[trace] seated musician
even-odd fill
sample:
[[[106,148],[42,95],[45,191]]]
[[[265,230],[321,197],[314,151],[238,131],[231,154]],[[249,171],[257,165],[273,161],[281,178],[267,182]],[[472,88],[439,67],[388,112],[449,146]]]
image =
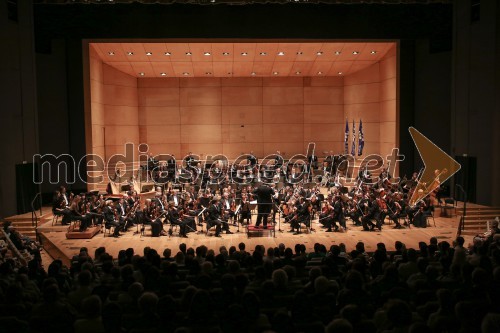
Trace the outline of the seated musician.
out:
[[[112,207],[112,200],[107,200],[103,211],[105,226],[106,228],[110,228],[113,225],[114,229],[113,237],[118,237],[120,236],[119,231],[122,229],[123,225],[119,220],[120,219],[115,219],[115,212],[113,208]]]
[[[82,232],[86,230],[90,224],[91,219],[90,215],[87,214],[86,209],[86,203],[82,199],[81,195],[77,195],[72,202],[70,208],[69,207],[70,212],[70,216],[71,220],[81,221],[80,222],[80,224],[79,231]]]
[[[246,224],[250,224],[251,222],[251,214],[250,203],[248,199],[247,193],[243,193],[245,194],[242,194],[241,203],[241,207],[239,211],[240,218],[239,220],[240,224],[243,224],[243,221],[246,220]]]
[[[332,232],[333,216],[334,211],[333,209],[332,194],[329,194],[327,199],[324,203],[324,205],[321,212],[319,216],[319,220],[318,220],[323,226],[323,227],[327,228],[326,232]]]
[[[428,196],[422,200],[417,203],[418,210],[415,214],[413,219],[413,223],[415,227],[420,228],[426,228],[427,226],[427,218],[431,216],[434,208],[432,204],[431,198]]]
[[[300,197],[297,207],[296,216],[290,221],[292,229],[291,232],[294,232],[294,235],[299,234],[300,234],[300,224],[302,223],[309,227],[310,223],[310,218],[309,203],[305,201],[304,197]]]
[[[69,209],[71,199],[68,198],[65,187],[61,186],[59,189],[59,195],[56,194],[54,198],[52,212],[53,210],[54,215],[59,215],[63,217],[61,224],[64,225],[68,225],[71,220],[71,213]]]
[[[401,211],[401,207],[400,203],[396,200],[397,198],[398,197],[393,197],[390,192],[389,194],[388,192],[386,201],[388,209],[388,214],[389,218],[395,223],[394,229],[399,229],[402,227],[401,226],[398,219],[400,215]]]
[[[230,198],[228,192],[224,192],[221,201],[220,201],[222,209],[222,214],[225,220],[230,221],[228,220],[233,219],[233,224],[235,224],[235,213],[236,207],[234,199]]]
[[[380,213],[380,207],[377,200],[376,201],[375,195],[371,194],[370,197],[371,202],[368,207],[367,212],[363,216],[362,220],[361,220],[363,228],[363,231],[372,231],[376,228],[377,228],[381,231],[382,230],[382,226],[381,226],[379,217]],[[371,220],[375,219],[377,222],[376,224]]]
[[[180,237],[187,238],[186,226],[186,222],[182,220],[176,207],[175,206],[174,202],[169,202],[169,206],[168,211],[169,209],[168,218],[171,225],[171,228],[169,232],[171,234],[172,227],[173,225],[177,225],[180,227],[180,231],[179,235]]]
[[[358,194],[354,194],[353,197],[352,201],[349,202],[349,209],[347,215],[353,221],[356,226],[360,226],[362,225],[360,219],[363,216],[361,208],[363,195],[360,193]]]
[[[218,201],[217,199],[213,199],[208,209],[207,225],[207,229],[209,229],[214,226],[216,226],[216,231],[215,235],[216,237],[220,237],[221,227],[222,223],[220,219],[220,215],[221,215],[219,206]]]
[[[340,225],[340,230],[346,231],[345,230],[347,229],[346,224],[344,213],[343,203],[342,199],[340,195],[336,195],[334,198],[334,203],[333,208],[334,212],[333,217],[333,222],[335,230],[335,231],[339,231],[339,227]],[[336,222],[338,222],[339,226],[337,226]]]
[[[123,230],[126,231],[131,227],[133,226],[134,220],[130,215],[131,210],[130,212],[131,207],[128,206],[126,202],[127,202],[128,197],[126,194],[124,197],[120,198],[116,206],[117,212],[117,216],[118,214],[120,221],[118,222],[123,223],[124,227]]]

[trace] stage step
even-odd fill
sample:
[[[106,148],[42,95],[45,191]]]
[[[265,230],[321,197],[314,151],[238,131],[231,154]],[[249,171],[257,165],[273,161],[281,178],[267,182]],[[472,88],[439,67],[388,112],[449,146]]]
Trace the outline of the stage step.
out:
[[[464,235],[473,235],[481,234],[487,231],[488,227],[488,221],[490,224],[490,228],[493,220],[498,216],[500,216],[500,207],[475,207],[473,208],[467,208],[466,211],[467,215],[464,216],[464,221],[463,230],[459,230],[459,234]],[[463,212],[463,208],[461,208],[456,210],[459,217]]]

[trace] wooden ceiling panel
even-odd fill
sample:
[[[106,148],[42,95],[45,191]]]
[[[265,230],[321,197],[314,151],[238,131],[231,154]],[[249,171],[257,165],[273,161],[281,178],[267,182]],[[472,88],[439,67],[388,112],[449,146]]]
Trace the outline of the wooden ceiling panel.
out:
[[[215,77],[251,77],[253,72],[259,77],[274,76],[272,72],[278,72],[280,77],[285,76],[338,76],[340,71],[345,75],[353,73],[369,66],[383,58],[390,48],[394,46],[395,42],[347,42],[319,43],[315,42],[289,43],[146,43],[90,43],[104,63],[110,64],[117,63],[114,67],[128,74],[140,77],[139,73],[143,72],[147,76],[153,77],[205,77],[209,75]],[[130,51],[134,55],[126,55]],[[354,50],[360,53],[353,54]]]
[[[138,62],[143,62],[150,61],[148,56],[145,54],[150,50],[146,51],[144,48],[144,45],[141,43],[122,43],[121,45],[126,57],[129,58],[129,61]],[[133,55],[128,55],[129,51],[133,53]]]
[[[175,73],[171,62],[151,62],[152,67],[154,71],[156,77],[175,77]],[[165,76],[161,75],[161,73],[165,73],[166,75]]]

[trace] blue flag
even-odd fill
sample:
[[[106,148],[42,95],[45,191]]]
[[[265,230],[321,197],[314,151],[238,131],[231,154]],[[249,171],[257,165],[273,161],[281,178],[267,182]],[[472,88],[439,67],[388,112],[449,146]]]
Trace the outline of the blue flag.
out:
[[[349,132],[348,120],[346,119],[345,136],[344,141],[345,147],[344,152],[346,155],[349,154],[348,144]]]
[[[354,156],[356,155],[356,136],[355,123],[353,119],[353,127],[352,132],[353,130],[352,144],[351,151],[351,155]]]
[[[358,139],[358,156],[361,156],[364,146],[363,130],[362,127],[362,120],[360,120],[359,130]]]

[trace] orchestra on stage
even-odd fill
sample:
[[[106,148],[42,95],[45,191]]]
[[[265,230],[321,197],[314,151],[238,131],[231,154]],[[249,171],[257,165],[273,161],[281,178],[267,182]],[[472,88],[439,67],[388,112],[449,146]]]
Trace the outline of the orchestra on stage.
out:
[[[129,231],[142,235],[188,237],[189,233],[203,233],[207,235],[214,228],[216,238],[223,233],[230,234],[255,222],[254,228],[282,227],[295,235],[305,231],[314,232],[313,221],[325,232],[346,232],[353,226],[361,227],[365,231],[380,231],[391,223],[394,229],[415,227],[424,228],[428,226],[428,218],[432,216],[437,196],[439,202],[439,170],[436,170],[436,188],[432,195],[424,196],[413,206],[409,204],[415,190],[420,195],[423,191],[416,172],[410,179],[403,178],[395,183],[389,171],[384,167],[378,176],[373,176],[366,165],[361,166],[353,186],[344,186],[342,179],[346,176],[347,168],[344,158],[329,153],[319,168],[318,157],[313,154],[301,163],[285,163],[278,150],[275,158],[261,165],[251,152],[246,159],[233,163],[221,159],[202,164],[191,152],[178,166],[175,159],[160,163],[151,156],[131,180],[126,192],[116,195],[106,194],[97,191],[77,194],[70,193],[62,186],[55,192],[52,211],[55,215],[60,216],[62,225],[73,225],[82,233],[92,226],[99,226],[115,238]],[[138,179],[156,183],[154,197],[142,200],[133,183]],[[120,171],[112,182],[120,178]]]

